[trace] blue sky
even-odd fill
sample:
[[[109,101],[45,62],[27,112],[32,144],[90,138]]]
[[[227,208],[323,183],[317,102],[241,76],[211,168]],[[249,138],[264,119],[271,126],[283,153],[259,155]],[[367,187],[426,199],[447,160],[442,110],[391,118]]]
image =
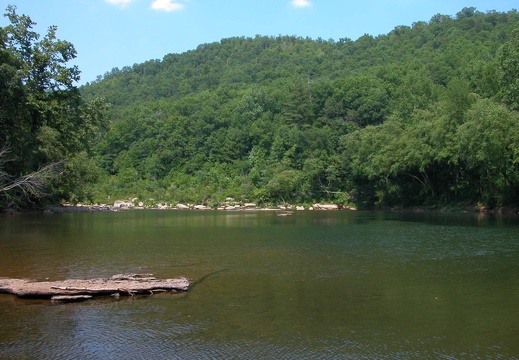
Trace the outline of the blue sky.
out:
[[[82,72],[80,84],[90,81],[116,67],[120,68],[153,59],[161,59],[168,53],[180,53],[195,49],[200,44],[214,42],[228,37],[239,36],[253,37],[257,35],[295,35],[305,37],[331,39],[349,38],[355,40],[364,34],[378,35],[387,33],[399,25],[410,25],[417,21],[429,21],[434,14],[454,15],[463,8],[472,6],[483,12],[488,10],[505,11],[519,8],[519,0],[317,0],[1,0],[4,11],[8,3],[17,6],[17,13],[27,15],[38,24],[35,29],[42,35],[51,24],[58,26],[57,38],[73,43],[79,55],[74,62]],[[0,26],[7,26],[7,18],[0,17]]]

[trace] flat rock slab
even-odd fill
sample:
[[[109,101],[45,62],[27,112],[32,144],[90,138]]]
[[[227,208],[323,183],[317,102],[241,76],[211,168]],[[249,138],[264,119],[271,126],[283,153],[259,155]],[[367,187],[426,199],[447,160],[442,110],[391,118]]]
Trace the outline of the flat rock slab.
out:
[[[187,291],[190,285],[190,280],[184,277],[172,279],[157,279],[151,274],[120,274],[115,275],[110,278],[97,278],[85,280],[77,279],[72,279],[60,281],[38,281],[26,279],[0,279],[0,293],[6,293],[13,294],[19,297],[28,298],[52,298],[56,296],[71,296],[88,295],[86,296],[115,295],[153,294],[155,292],[171,291],[174,292],[183,291]]]

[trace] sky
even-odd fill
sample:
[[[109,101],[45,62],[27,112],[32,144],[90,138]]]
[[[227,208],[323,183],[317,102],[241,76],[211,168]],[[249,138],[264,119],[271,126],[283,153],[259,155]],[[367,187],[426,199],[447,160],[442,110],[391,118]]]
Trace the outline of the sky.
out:
[[[173,53],[177,54],[196,49],[198,45],[215,42],[231,37],[263,35],[270,36],[286,35],[337,40],[344,38],[355,40],[364,34],[377,35],[386,34],[397,26],[405,25],[409,26],[418,21],[428,21],[436,14],[454,16],[465,7],[473,7],[482,12],[493,10],[501,12],[519,8],[519,0],[0,0],[4,11],[9,4],[17,6],[17,13],[27,15],[37,24],[34,29],[43,35],[52,24],[58,27],[57,38],[71,42],[77,51],[77,58],[69,64],[77,65],[81,73],[80,85],[93,80],[116,67],[120,68],[155,59],[162,59],[165,55]],[[2,16],[0,20],[0,27],[8,25],[8,19]]]

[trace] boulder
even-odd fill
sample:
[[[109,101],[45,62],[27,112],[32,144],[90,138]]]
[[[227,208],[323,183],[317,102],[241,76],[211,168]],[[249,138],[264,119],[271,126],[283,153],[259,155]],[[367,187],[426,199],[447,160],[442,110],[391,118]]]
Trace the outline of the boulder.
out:
[[[195,205],[193,208],[193,209],[198,210],[210,210],[211,208],[204,205]]]
[[[132,201],[128,200],[116,200],[114,203],[113,207],[116,208],[124,208],[133,207],[134,205]]]
[[[339,208],[339,206],[335,204],[314,204],[313,207],[316,210],[338,210]]]

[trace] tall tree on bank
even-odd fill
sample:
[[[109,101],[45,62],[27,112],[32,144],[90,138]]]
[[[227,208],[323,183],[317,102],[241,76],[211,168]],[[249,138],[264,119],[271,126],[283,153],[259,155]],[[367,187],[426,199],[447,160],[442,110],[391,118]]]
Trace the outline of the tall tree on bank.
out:
[[[95,166],[86,158],[92,142],[104,126],[103,103],[98,98],[88,103],[84,101],[74,83],[79,80],[79,71],[76,66],[68,66],[67,63],[76,57],[76,51],[71,43],[56,38],[56,26],[51,26],[44,37],[40,39],[40,35],[32,30],[35,24],[27,15],[17,15],[15,6],[8,6],[5,15],[11,24],[0,28],[0,208],[5,206],[34,204],[45,198],[79,199],[84,191],[81,187],[85,185],[74,179],[87,178],[95,172]]]

